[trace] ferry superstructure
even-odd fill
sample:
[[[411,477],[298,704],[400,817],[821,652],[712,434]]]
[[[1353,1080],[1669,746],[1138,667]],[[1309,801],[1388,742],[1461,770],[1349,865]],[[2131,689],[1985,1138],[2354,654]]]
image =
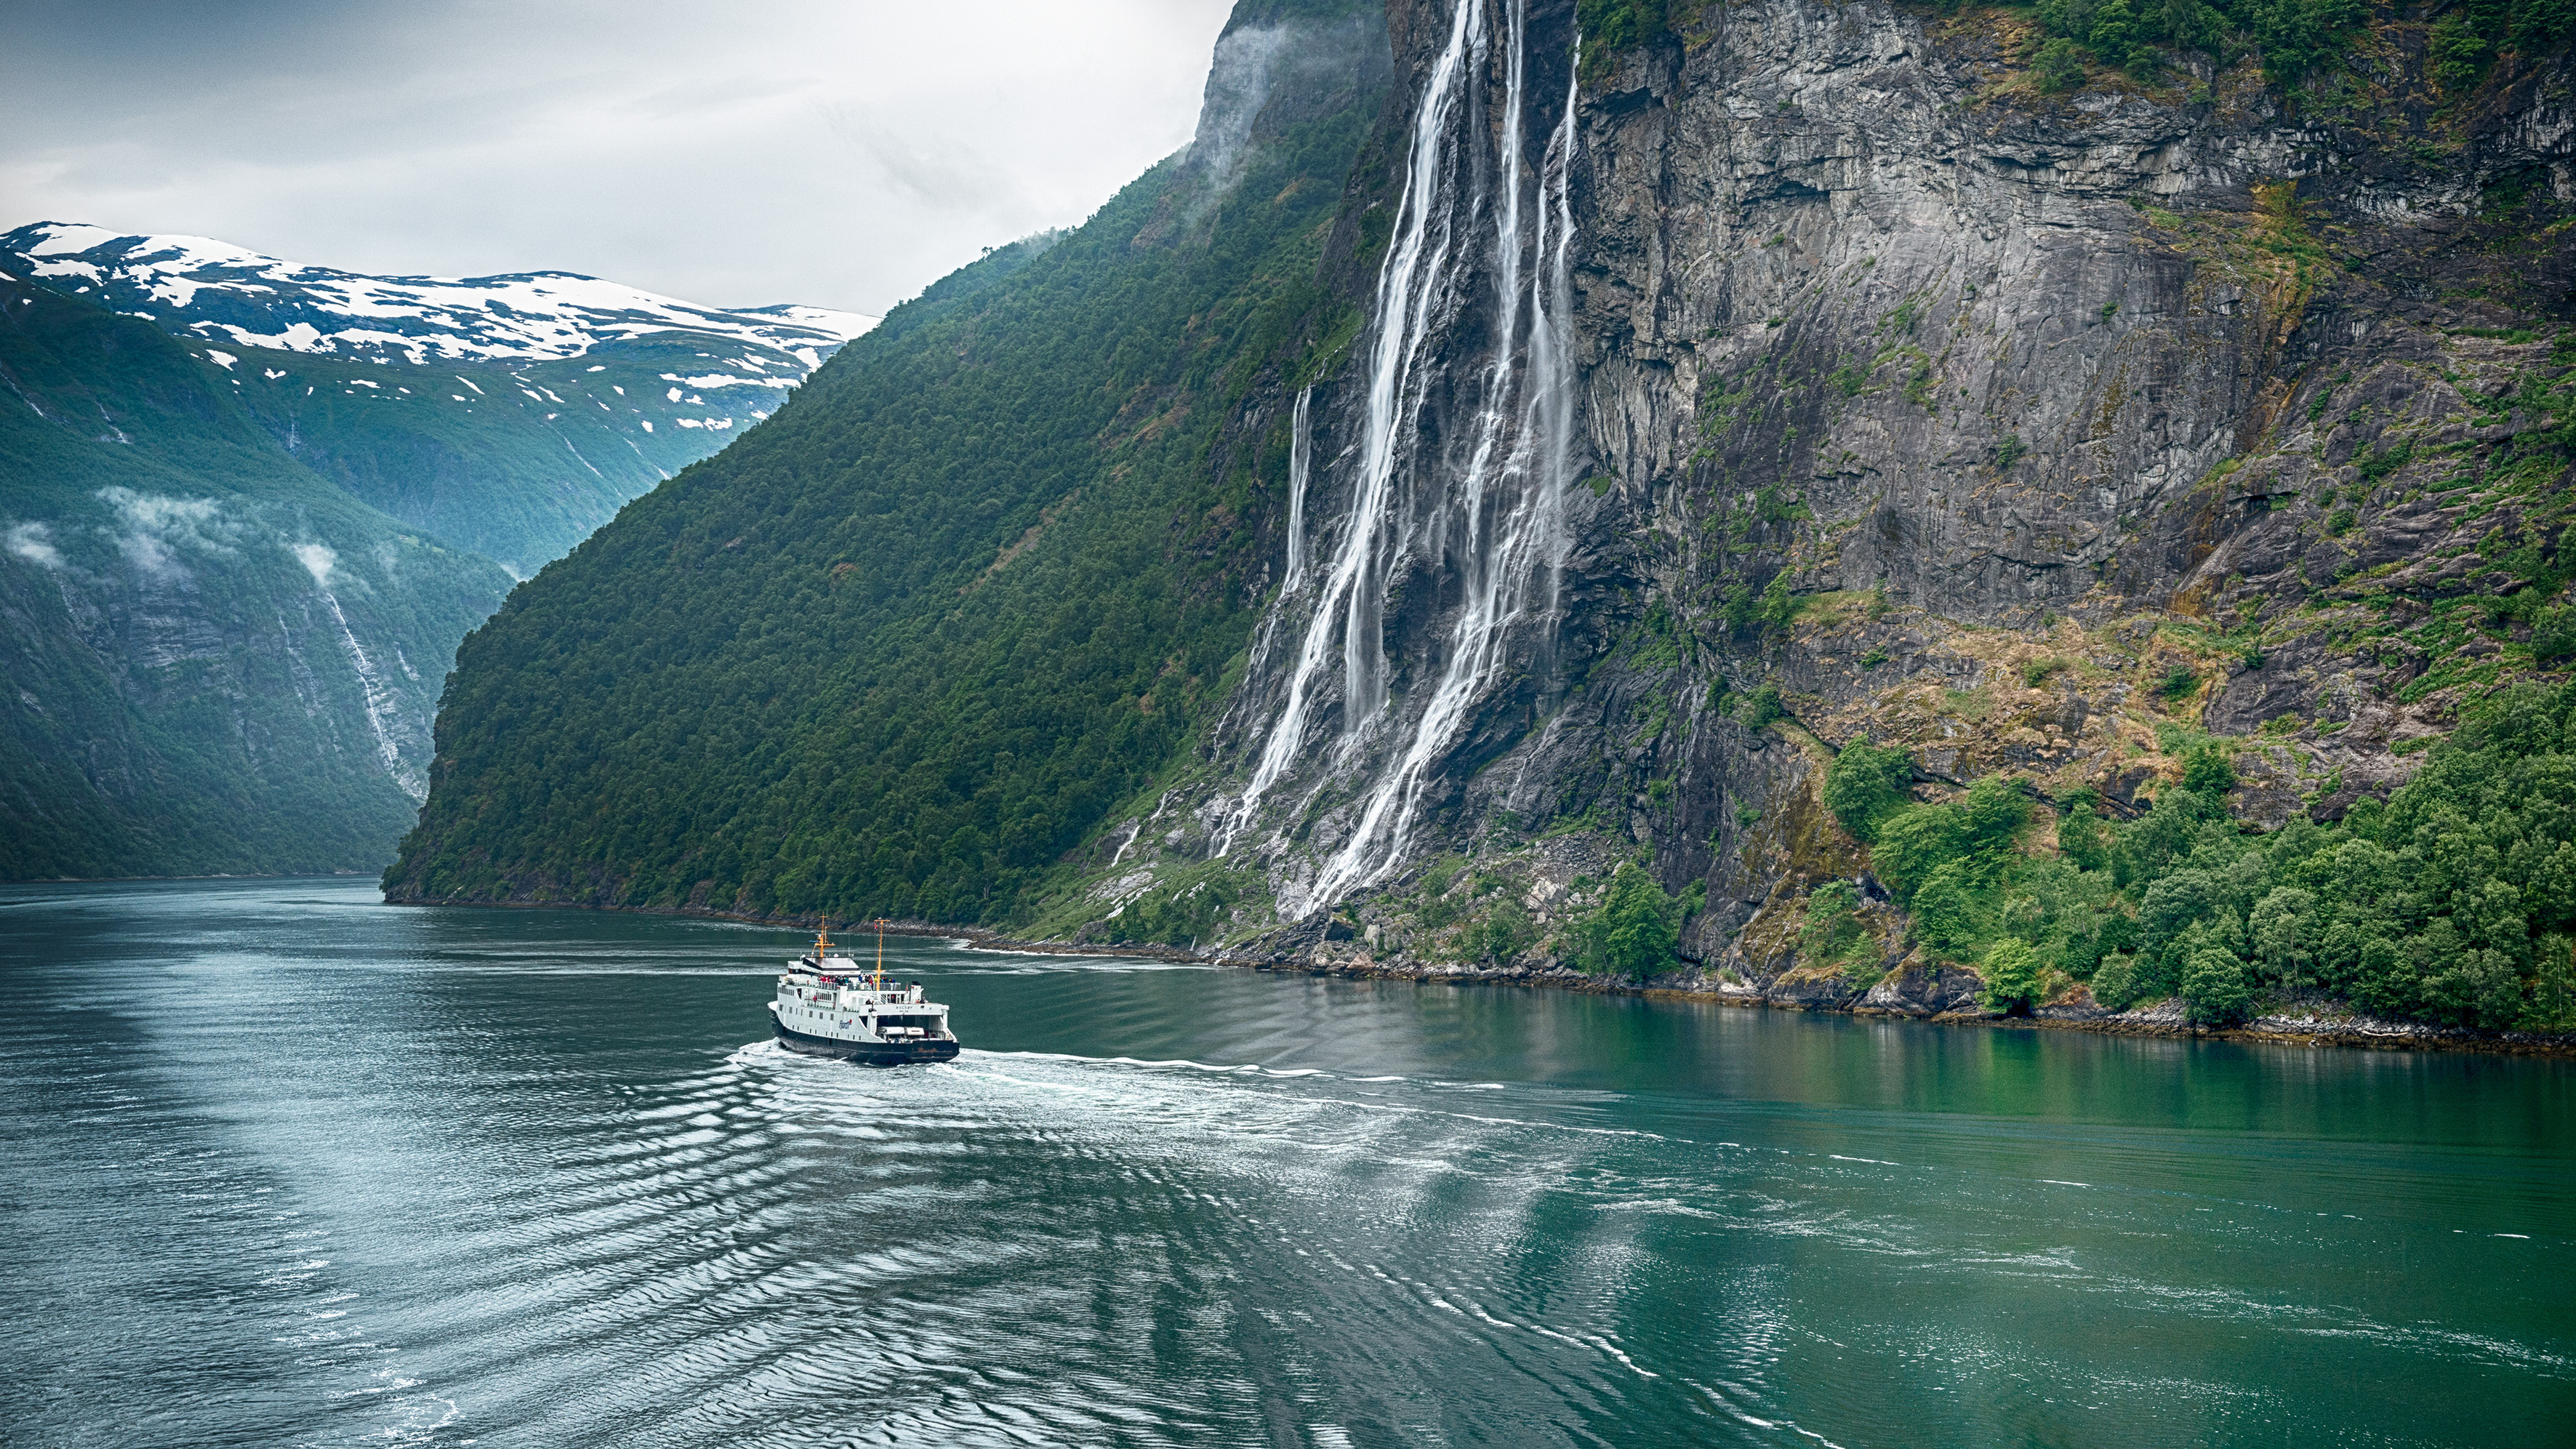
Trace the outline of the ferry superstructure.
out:
[[[878,956],[874,972],[864,972],[853,958],[833,955],[826,922],[810,954],[797,958],[777,980],[776,995],[769,1004],[776,1038],[786,1048],[806,1054],[890,1066],[947,1061],[957,1056],[961,1047],[948,1023],[949,1006],[928,1001],[919,982],[889,984],[884,980],[883,922],[879,922]]]

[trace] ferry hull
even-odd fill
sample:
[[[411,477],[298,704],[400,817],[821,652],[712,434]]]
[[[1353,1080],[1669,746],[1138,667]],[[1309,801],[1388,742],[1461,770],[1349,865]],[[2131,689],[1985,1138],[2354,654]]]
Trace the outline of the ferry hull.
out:
[[[869,1066],[896,1066],[942,1062],[957,1057],[961,1044],[953,1039],[889,1043],[858,1042],[810,1035],[788,1029],[773,1017],[773,1028],[780,1045],[796,1052],[822,1057],[856,1061]]]

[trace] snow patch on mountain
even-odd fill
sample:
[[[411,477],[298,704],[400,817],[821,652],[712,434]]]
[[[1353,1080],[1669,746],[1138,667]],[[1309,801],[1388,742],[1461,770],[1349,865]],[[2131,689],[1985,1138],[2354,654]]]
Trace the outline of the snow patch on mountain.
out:
[[[371,360],[436,361],[547,360],[577,357],[601,344],[677,330],[723,338],[794,358],[810,371],[826,354],[877,325],[877,317],[791,303],[736,310],[704,306],[603,279],[554,271],[472,278],[378,277],[286,261],[214,239],[181,235],[125,235],[87,224],[39,222],[0,235],[0,250],[40,277],[80,277],[107,294],[109,305],[128,311],[148,303],[181,315],[154,318],[170,330],[240,345]],[[769,365],[746,357],[739,362],[756,370]]]

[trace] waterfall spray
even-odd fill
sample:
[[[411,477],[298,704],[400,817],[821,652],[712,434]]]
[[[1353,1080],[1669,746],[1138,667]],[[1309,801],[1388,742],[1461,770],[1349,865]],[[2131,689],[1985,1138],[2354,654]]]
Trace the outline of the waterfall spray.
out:
[[[1334,759],[1360,756],[1382,726],[1388,700],[1382,616],[1395,565],[1415,546],[1455,561],[1459,605],[1444,632],[1429,701],[1396,729],[1385,762],[1359,777],[1356,824],[1309,887],[1282,890],[1282,912],[1297,917],[1380,878],[1401,861],[1426,785],[1481,701],[1505,675],[1511,633],[1533,618],[1553,624],[1565,547],[1563,522],[1575,385],[1564,335],[1570,303],[1570,177],[1575,148],[1575,79],[1533,177],[1522,149],[1529,45],[1527,0],[1503,0],[1503,118],[1498,137],[1483,121],[1479,84],[1491,63],[1483,0],[1458,0],[1446,46],[1431,71],[1414,127],[1393,238],[1378,279],[1362,437],[1356,455],[1349,521],[1315,595],[1282,708],[1223,835],[1228,843],[1306,750],[1313,710],[1338,644],[1342,669],[1342,727]],[[1465,456],[1417,457],[1424,362],[1489,276],[1495,351],[1475,377]],[[1432,505],[1417,526],[1416,495]]]

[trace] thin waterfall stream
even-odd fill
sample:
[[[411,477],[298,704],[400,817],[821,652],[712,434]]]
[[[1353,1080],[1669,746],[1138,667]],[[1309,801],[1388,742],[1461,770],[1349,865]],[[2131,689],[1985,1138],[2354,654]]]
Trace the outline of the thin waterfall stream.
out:
[[[1311,465],[1310,407],[1313,389],[1311,385],[1299,391],[1293,410],[1289,482],[1289,507],[1287,557],[1282,588],[1283,595],[1294,592],[1301,586],[1308,564],[1308,549],[1305,527],[1305,503]]]

